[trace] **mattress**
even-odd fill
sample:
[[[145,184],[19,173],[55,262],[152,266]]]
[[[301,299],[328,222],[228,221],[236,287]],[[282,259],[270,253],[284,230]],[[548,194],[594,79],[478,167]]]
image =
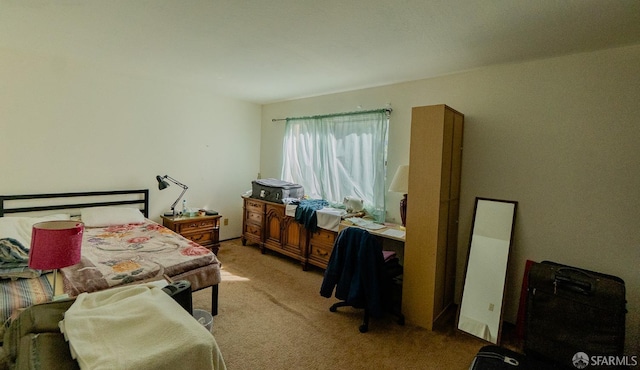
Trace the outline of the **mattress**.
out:
[[[144,223],[103,227],[85,228],[82,246],[82,258],[80,263],[60,270],[64,280],[64,291],[72,297],[84,292],[93,292],[121,285],[157,280],[168,277],[174,280],[186,279],[192,283],[192,289],[196,290],[216,284],[220,282],[220,264],[215,255],[208,249],[146,218]]]

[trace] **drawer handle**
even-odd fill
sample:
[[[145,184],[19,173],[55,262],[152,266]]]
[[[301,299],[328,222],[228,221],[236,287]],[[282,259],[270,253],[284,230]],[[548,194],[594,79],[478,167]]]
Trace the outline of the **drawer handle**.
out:
[[[197,224],[195,223],[193,223],[188,226],[189,227],[197,227]]]
[[[328,255],[328,252],[327,252],[323,250],[318,250],[318,255],[323,256],[323,257]]]
[[[204,235],[200,234],[201,235],[195,235],[191,237],[191,240],[194,241],[198,241],[202,239]]]

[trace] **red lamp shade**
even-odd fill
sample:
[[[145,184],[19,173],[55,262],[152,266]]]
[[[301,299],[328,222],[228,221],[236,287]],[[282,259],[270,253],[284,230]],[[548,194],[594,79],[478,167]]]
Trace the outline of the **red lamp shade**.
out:
[[[35,224],[32,229],[32,237],[28,264],[30,268],[45,270],[50,270],[57,269],[73,265],[79,263],[81,259],[81,247],[84,223],[75,221],[48,221]]]

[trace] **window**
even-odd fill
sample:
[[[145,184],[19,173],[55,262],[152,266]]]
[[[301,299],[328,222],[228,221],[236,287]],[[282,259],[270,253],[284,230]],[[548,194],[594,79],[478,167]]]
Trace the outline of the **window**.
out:
[[[345,196],[355,196],[363,199],[366,211],[376,220],[382,222],[385,216],[385,183],[389,110],[370,111],[311,117],[291,118],[286,119],[283,155],[282,179],[302,185],[307,195],[314,199],[324,199],[332,203],[341,203]]]

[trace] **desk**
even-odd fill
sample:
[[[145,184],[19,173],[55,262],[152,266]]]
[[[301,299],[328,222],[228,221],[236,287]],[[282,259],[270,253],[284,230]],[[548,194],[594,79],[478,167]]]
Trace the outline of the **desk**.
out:
[[[349,227],[356,227],[361,228],[367,230],[370,234],[384,238],[390,239],[402,242],[404,243],[405,239],[405,228],[400,225],[387,223],[380,225],[385,227],[378,229],[369,229],[369,228],[357,225],[347,220],[343,220],[339,226],[339,230]]]
[[[397,256],[400,260],[400,264],[404,265],[404,254],[405,228],[400,225],[388,223],[385,223],[383,228],[377,229],[369,229],[365,227],[357,225],[347,220],[343,220],[339,226],[339,230],[349,227],[358,227],[367,230],[372,235],[378,237],[382,244],[384,250],[390,250],[395,251]]]
[[[393,283],[388,293],[391,301],[391,310],[390,312],[398,316],[398,323],[404,326],[404,316],[401,309],[402,303],[403,269],[404,271],[404,252],[405,234],[406,230],[403,226],[389,223],[385,223],[382,228],[376,229],[370,229],[364,226],[357,225],[347,220],[342,220],[339,226],[339,231],[349,227],[357,227],[366,230],[372,235],[376,236],[381,243],[383,250],[394,251],[401,267],[400,275],[393,277]]]

